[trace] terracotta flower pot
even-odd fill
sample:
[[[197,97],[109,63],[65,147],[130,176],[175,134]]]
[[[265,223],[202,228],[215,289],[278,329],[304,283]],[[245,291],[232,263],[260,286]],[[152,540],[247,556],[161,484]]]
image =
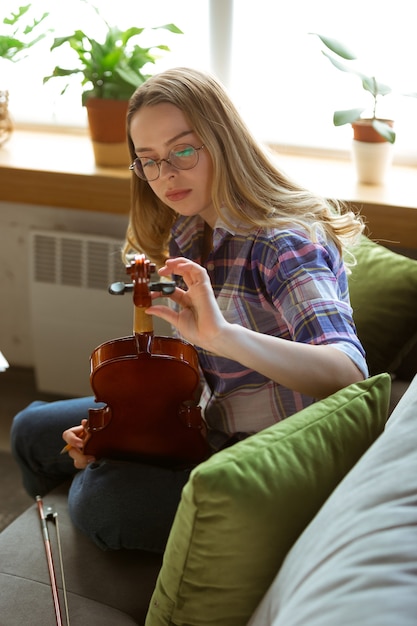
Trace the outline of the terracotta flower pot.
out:
[[[356,121],[351,124],[353,129],[353,136],[354,140],[359,141],[373,143],[379,143],[386,142],[386,139],[376,131],[372,125],[372,119],[367,119],[363,118]],[[392,120],[382,119],[378,120],[385,123],[392,127],[394,124]]]
[[[90,136],[92,141],[96,164],[103,166],[125,166],[129,165],[130,159],[127,143],[126,130],[126,117],[128,106],[128,101],[107,99],[89,98],[86,103]]]

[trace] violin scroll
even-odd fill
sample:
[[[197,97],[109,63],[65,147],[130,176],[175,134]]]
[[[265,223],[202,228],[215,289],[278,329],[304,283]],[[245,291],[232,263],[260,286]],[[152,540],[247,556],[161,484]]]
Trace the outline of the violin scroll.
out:
[[[149,281],[152,274],[156,271],[156,264],[150,262],[143,254],[139,254],[134,257],[130,264],[126,265],[126,271],[131,277],[133,281],[132,283],[117,282],[113,283],[109,286],[108,290],[111,295],[123,295],[128,292],[134,292],[134,301],[137,306],[137,301],[147,296],[152,291],[158,291],[165,295],[171,295],[175,290],[175,282],[170,281],[156,282]],[[142,290],[144,285],[148,287],[148,292]]]

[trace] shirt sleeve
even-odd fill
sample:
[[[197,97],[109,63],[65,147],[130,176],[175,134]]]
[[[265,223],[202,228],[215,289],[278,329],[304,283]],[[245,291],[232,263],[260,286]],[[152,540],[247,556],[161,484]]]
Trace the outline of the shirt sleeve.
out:
[[[276,254],[266,271],[266,285],[273,303],[287,324],[290,339],[300,342],[318,345],[327,344],[339,349],[348,355],[364,375],[369,376],[364,350],[357,335],[349,299],[347,275],[343,262],[335,245],[316,243],[299,234],[292,233],[280,238],[279,244],[275,248]]]

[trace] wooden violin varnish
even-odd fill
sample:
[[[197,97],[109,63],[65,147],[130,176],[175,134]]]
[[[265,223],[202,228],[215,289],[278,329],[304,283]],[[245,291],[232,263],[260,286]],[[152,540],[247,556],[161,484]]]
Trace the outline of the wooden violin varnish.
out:
[[[133,290],[133,334],[106,342],[95,349],[90,358],[91,371],[90,382],[97,402],[104,403],[104,407],[90,409],[85,434],[83,453],[100,458],[104,457],[125,460],[136,460],[164,466],[190,465],[199,463],[211,454],[206,438],[206,427],[200,409],[193,400],[200,381],[199,376],[198,356],[194,347],[181,339],[154,335],[152,316],[145,312],[152,302],[151,289],[162,290],[162,284],[151,283],[150,278],[156,267],[143,255],[137,255],[126,269],[132,280],[132,285],[119,285],[113,293],[122,293]]]

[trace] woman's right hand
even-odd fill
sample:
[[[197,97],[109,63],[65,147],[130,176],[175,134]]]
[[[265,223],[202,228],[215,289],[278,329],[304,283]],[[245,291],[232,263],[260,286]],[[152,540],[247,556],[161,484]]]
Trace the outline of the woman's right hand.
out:
[[[82,452],[84,442],[83,438],[84,428],[88,420],[83,420],[80,426],[73,427],[63,432],[62,436],[68,447],[69,445],[68,452],[69,456],[74,460],[74,466],[78,469],[85,469],[90,463],[95,461],[96,459],[90,455],[84,455]]]
[[[175,311],[167,306],[155,304],[156,300],[153,299],[152,306],[147,309],[146,313],[157,316],[177,328],[182,337],[192,344],[197,345],[211,352],[220,354],[216,347],[216,343],[221,345],[221,341],[216,341],[221,332],[229,326],[218,306],[212,287],[209,276],[205,268],[190,260],[182,257],[167,259],[165,266],[158,271],[160,275],[166,277],[177,275],[182,276],[187,287],[185,291],[177,287],[173,293],[167,297],[179,305],[179,310]],[[159,292],[156,297],[162,297]]]

